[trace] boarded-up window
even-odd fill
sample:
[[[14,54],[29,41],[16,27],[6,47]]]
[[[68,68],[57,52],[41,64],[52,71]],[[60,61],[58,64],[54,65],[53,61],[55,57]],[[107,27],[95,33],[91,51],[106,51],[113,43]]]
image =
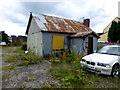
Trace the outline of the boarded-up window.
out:
[[[64,49],[64,36],[54,35],[53,35],[52,48],[53,50]]]

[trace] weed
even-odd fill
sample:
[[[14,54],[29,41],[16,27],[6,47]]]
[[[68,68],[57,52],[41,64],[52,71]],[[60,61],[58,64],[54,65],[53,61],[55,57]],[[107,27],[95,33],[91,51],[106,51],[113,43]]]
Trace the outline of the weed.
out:
[[[53,87],[49,84],[45,84],[41,87],[46,88],[50,88]]]
[[[35,77],[27,77],[26,81],[28,81],[26,82],[32,81],[36,79]]]
[[[28,88],[24,85],[20,85],[20,86],[17,87],[19,88]]]
[[[85,72],[83,72],[80,70],[75,70],[77,71],[72,70],[68,73],[70,74],[68,75],[63,78],[62,77],[63,85],[69,86],[67,87],[71,86],[69,87],[77,87],[78,88],[84,86],[86,82],[86,77],[84,73]],[[73,72],[73,73],[72,74],[72,72]]]
[[[61,60],[57,59],[52,59],[51,62],[54,63],[61,63]]]
[[[67,69],[57,68],[53,71],[54,68],[51,68],[50,72],[52,72],[55,78],[59,78],[58,79],[62,77],[63,78],[66,74],[66,77],[69,73],[69,71]]]
[[[33,88],[37,88],[36,84],[35,86],[34,84]]]
[[[18,66],[26,66],[36,64],[41,62],[41,60],[42,62],[44,58],[36,55],[33,53],[29,51],[29,53],[25,54],[23,50],[22,51],[20,47],[14,47],[16,48],[12,50],[9,52],[13,54],[9,54],[5,57],[7,58],[5,62],[14,63],[20,61],[20,65],[19,63]]]
[[[14,72],[17,77],[18,73],[16,70],[16,69],[14,69]]]
[[[52,73],[52,77],[55,78],[56,78],[61,81],[61,87],[81,87],[85,85],[86,81],[86,77],[84,73],[85,72],[81,70],[79,66],[78,68],[78,65],[74,66],[73,64],[67,64],[63,63],[65,64],[60,64],[60,66],[59,66],[56,64],[55,66],[51,67],[52,68],[48,71]],[[76,62],[74,64],[77,62],[79,61],[74,61]]]
[[[17,62],[16,58],[17,58],[15,55],[13,56],[9,56],[5,61],[5,62],[14,63],[12,62]]]
[[[4,80],[8,79],[8,75],[3,75],[2,78],[2,80]]]
[[[99,73],[97,72],[95,72],[95,77],[94,75],[95,78],[93,79],[97,82],[99,82],[100,78],[99,77]]]
[[[58,53],[57,58],[55,54],[52,55],[51,60],[52,58],[51,62],[54,63],[75,63],[76,60],[80,61],[78,60],[80,60],[82,56],[77,54],[76,53],[71,51],[71,52],[67,50],[65,52],[61,52],[63,53],[62,55],[60,51],[60,53]]]
[[[19,58],[23,61],[20,65],[19,63],[18,66],[26,66],[35,64],[39,63],[43,61],[43,57],[42,57],[29,53],[30,54],[20,55],[19,54]]]
[[[61,81],[61,87],[80,87],[84,86],[84,85],[86,82],[85,78],[86,80],[86,78],[83,71],[82,72],[81,67],[79,61],[81,60],[82,56],[78,55],[74,52],[71,52],[71,53],[68,51],[64,52],[67,53],[63,56],[60,54],[58,54],[58,57],[54,57],[54,59],[50,62],[55,63],[59,63],[57,64],[54,64],[54,66],[50,68],[49,72],[53,73],[52,74],[52,77],[55,78],[56,78]],[[60,66],[59,64],[60,63]]]
[[[52,66],[49,70],[48,72],[49,72],[52,77],[53,78],[58,79],[60,81],[59,85],[55,86],[57,87],[72,88],[88,88],[103,87],[112,87],[110,86],[114,84],[114,87],[117,87],[118,85],[118,78],[106,77],[99,75],[99,73],[91,73],[85,70],[84,71],[80,64],[80,60],[82,59],[82,56],[79,56],[73,53],[72,56],[70,53],[66,53],[66,56],[64,57],[60,55],[57,56],[59,57],[55,57],[53,58],[54,60],[50,62],[52,62]],[[106,83],[108,85],[103,84]],[[103,85],[101,86],[102,83]]]
[[[12,70],[16,68],[15,67],[14,65],[10,65],[12,66],[7,66],[3,68],[0,69],[0,71],[8,70]]]

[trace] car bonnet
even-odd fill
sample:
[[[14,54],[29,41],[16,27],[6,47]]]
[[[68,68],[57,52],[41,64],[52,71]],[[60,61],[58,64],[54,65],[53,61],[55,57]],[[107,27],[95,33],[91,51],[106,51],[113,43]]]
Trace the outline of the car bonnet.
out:
[[[103,54],[98,53],[94,53],[83,57],[83,59],[87,60],[88,61],[96,62],[105,63],[110,63],[115,61],[119,59],[120,57],[115,55]]]

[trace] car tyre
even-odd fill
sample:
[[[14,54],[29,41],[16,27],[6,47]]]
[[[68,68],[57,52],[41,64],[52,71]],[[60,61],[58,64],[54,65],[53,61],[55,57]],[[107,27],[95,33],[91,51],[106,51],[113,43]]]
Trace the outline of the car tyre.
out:
[[[114,65],[112,69],[111,76],[115,77],[118,76],[119,72],[119,65]]]

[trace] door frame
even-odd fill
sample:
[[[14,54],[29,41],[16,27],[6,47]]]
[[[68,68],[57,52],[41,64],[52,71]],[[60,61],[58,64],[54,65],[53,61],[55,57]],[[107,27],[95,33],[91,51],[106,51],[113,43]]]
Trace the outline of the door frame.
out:
[[[88,45],[87,54],[92,54],[93,52],[93,37],[88,37]]]

